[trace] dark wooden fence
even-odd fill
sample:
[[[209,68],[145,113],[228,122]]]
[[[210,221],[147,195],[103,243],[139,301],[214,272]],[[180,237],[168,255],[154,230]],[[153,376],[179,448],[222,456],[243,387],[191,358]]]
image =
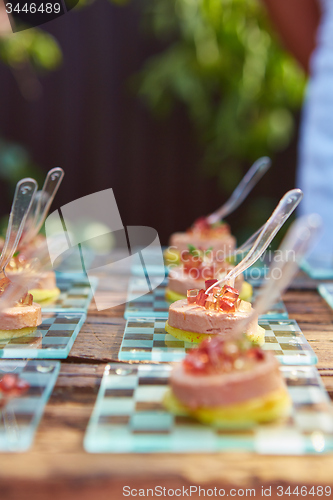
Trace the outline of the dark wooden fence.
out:
[[[79,197],[110,187],[114,189],[124,225],[148,225],[158,230],[164,244],[172,231],[186,228],[198,216],[209,213],[226,199],[226,193],[219,191],[215,180],[206,178],[200,169],[200,151],[186,114],[182,108],[177,109],[168,121],[156,121],[129,89],[128,80],[138,70],[146,59],[160,48],[141,31],[140,0],[133,0],[127,7],[117,7],[104,0],[96,0],[95,4],[79,11],[70,13],[42,27],[57,37],[63,50],[64,62],[60,70],[44,75],[41,79],[43,94],[37,101],[28,102],[23,98],[9,69],[1,64],[0,71],[0,135],[9,140],[20,142],[27,148],[34,159],[45,171],[54,166],[62,166],[67,173],[54,205],[55,208]],[[236,230],[248,223],[249,210],[258,196],[277,199],[289,188],[293,187],[296,156],[295,139],[293,144],[276,159],[274,168],[253,192],[245,206],[245,210],[237,212],[230,220]],[[261,223],[269,213],[263,213],[258,215]]]

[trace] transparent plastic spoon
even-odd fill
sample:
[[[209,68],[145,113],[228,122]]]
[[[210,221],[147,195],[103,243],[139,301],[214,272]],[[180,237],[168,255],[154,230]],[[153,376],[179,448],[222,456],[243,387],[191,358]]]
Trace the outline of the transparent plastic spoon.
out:
[[[322,226],[322,221],[320,216],[316,214],[312,214],[297,219],[291,226],[288,231],[279,248],[279,262],[273,261],[270,267],[269,273],[267,281],[261,288],[254,305],[252,314],[243,321],[239,326],[239,333],[242,334],[246,329],[246,325],[256,318],[268,311],[286,289],[289,285],[299,268],[299,264],[317,238]]]
[[[264,225],[263,225],[248,238],[243,244],[230,254],[231,257],[233,257],[244,253],[249,251],[252,247],[255,241],[261,232],[264,227]]]
[[[25,236],[31,229],[34,225],[36,220],[37,212],[39,197],[41,191],[37,191],[34,196],[29,210],[27,214],[25,225],[22,233],[20,241],[18,245],[19,249],[22,241]]]
[[[255,314],[261,315],[269,309],[288,286],[299,268],[299,264],[317,238],[322,227],[322,220],[320,216],[316,214],[312,214],[301,217],[294,222],[289,229],[279,248],[279,258],[278,262],[273,261],[270,267],[267,282],[261,287],[260,292],[254,304]]]
[[[216,211],[208,216],[206,221],[210,224],[214,224],[224,218],[235,210],[244,200],[253,188],[270,167],[271,165],[271,160],[267,157],[262,157],[255,162],[247,172],[226,203]]]
[[[11,209],[4,246],[0,258],[0,279],[6,278],[5,272],[5,268],[13,256],[15,252],[23,230],[28,212],[30,208],[33,198],[37,189],[37,184],[35,180],[30,178],[26,178],[19,181],[17,184]]]
[[[281,199],[271,216],[264,225],[264,226],[254,243],[251,249],[241,262],[236,266],[223,278],[206,290],[207,295],[211,289],[223,282],[233,281],[237,276],[243,272],[257,261],[267,248],[276,234],[297,206],[303,197],[303,192],[299,189],[294,189],[287,192]]]
[[[29,224],[20,242],[19,247],[21,248],[31,242],[38,233],[42,226],[45,220],[51,205],[60,185],[64,175],[63,168],[57,167],[48,171],[42,190],[37,192],[35,196],[35,201],[32,207],[31,211]]]

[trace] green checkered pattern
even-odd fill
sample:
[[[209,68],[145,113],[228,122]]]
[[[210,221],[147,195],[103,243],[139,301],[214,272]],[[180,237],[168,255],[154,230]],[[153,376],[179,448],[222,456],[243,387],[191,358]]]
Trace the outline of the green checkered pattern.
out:
[[[184,358],[188,349],[195,347],[195,343],[185,342],[177,339],[165,331],[165,319],[153,318],[134,318],[127,321],[118,359],[124,361],[151,361],[168,362],[179,361]],[[260,320],[259,323],[265,330],[265,344],[263,348],[269,350],[273,350],[282,364],[316,364],[317,358],[301,331],[295,320]]]
[[[170,304],[169,302],[165,300],[165,292],[167,284],[167,279],[160,286],[140,297],[140,292],[145,293],[146,287],[146,281],[139,278],[132,278],[129,284],[129,289],[124,317],[127,319],[140,316],[144,317],[167,318]],[[282,300],[280,300],[271,307],[271,309],[261,316],[261,319],[288,319],[288,313]],[[256,298],[259,290],[254,288],[254,291],[252,301]]]
[[[107,366],[102,382],[95,407],[89,424],[84,442],[86,450],[92,452],[137,453],[168,452],[207,452],[238,449],[263,453],[306,454],[333,450],[333,422],[330,410],[330,400],[322,385],[316,368],[303,366],[281,367],[293,404],[292,413],[283,422],[267,425],[258,425],[250,430],[229,432],[202,425],[188,417],[175,417],[164,408],[162,401],[168,386],[168,381],[171,368],[169,365],[139,365],[113,364]]]
[[[0,380],[5,373],[17,374],[21,378],[26,380],[30,385],[28,391],[21,396],[12,399],[1,409],[0,428],[0,451],[25,451],[31,446],[37,428],[45,406],[51,393],[60,369],[60,362],[54,361],[46,361],[0,360]]]
[[[37,327],[32,333],[18,338],[6,339],[0,337],[0,357],[5,358],[38,358],[42,359],[53,358],[66,358],[86,318],[86,313],[42,313],[42,324]]]
[[[82,277],[82,275],[74,276],[76,275],[57,274],[57,286],[60,291],[60,295],[52,301],[48,303],[41,303],[43,312],[85,312],[88,308],[98,284],[98,278],[93,278],[89,281],[86,277]]]

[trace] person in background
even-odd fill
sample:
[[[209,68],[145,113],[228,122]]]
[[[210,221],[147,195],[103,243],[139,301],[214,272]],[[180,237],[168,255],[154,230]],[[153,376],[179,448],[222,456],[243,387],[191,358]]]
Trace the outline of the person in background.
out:
[[[333,266],[333,0],[263,0],[266,6],[286,48],[291,52],[310,76],[305,100],[303,108],[299,144],[299,156],[297,174],[297,186],[303,190],[304,196],[299,208],[300,215],[315,213],[319,213],[323,220],[324,227],[321,235],[311,254],[311,260],[321,263],[326,256]]]

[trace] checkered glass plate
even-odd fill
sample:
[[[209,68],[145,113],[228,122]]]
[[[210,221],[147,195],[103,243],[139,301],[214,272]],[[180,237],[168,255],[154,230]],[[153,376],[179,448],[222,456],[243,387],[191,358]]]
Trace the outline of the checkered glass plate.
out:
[[[50,358],[65,359],[68,355],[79,332],[86,318],[86,313],[42,313],[42,324],[38,326],[34,332],[18,338],[4,339],[0,338],[0,358],[23,358],[46,359]]]
[[[42,311],[47,312],[85,312],[88,308],[98,284],[98,278],[93,277],[88,280],[88,278],[81,274],[67,274],[57,273],[57,286],[60,290],[60,294],[54,301],[41,303]]]
[[[267,273],[267,270],[262,263],[258,265],[254,264],[252,267],[245,271],[244,270],[244,275],[247,280],[257,280],[264,277]],[[164,269],[161,269],[161,266],[157,265],[147,265],[144,269],[147,273],[149,277],[160,276],[163,271],[164,271],[165,276],[168,276],[169,272],[168,266],[164,266]],[[142,276],[142,269],[143,269],[141,265],[134,264],[131,269],[131,273],[135,276]]]
[[[258,425],[250,430],[229,432],[202,425],[187,417],[175,417],[166,410],[161,402],[168,387],[168,380],[171,367],[167,365],[139,365],[113,364],[107,366],[102,381],[95,407],[88,426],[84,442],[85,449],[90,452],[138,453],[168,452],[173,453],[231,451],[246,451],[267,454],[292,454],[321,453],[333,450],[333,421],[329,398],[321,382],[316,367],[281,367],[293,404],[290,416],[283,421],[275,424]]]
[[[44,408],[52,391],[58,375],[60,367],[60,362],[54,361],[26,361],[0,360],[0,380],[5,373],[17,374],[21,378],[26,380],[30,385],[28,392],[21,396],[10,400],[7,404],[0,412],[0,451],[26,451],[32,444],[36,430],[43,413]]]
[[[141,263],[134,262],[131,268],[131,272],[134,276],[139,277],[143,275],[143,270],[150,277],[160,276],[163,272],[167,277],[169,273],[169,265],[161,266],[160,261],[160,254],[155,247],[151,253],[146,247],[146,258],[148,255],[148,263],[143,267]],[[256,279],[264,277],[267,273],[268,267],[263,261],[259,260],[251,266],[251,267],[244,271],[244,276],[248,279]],[[238,256],[237,263],[239,263],[242,258]],[[163,253],[168,247],[162,247]],[[175,266],[171,264],[172,268]]]
[[[123,338],[118,357],[119,360],[126,361],[134,360],[139,361],[166,362],[179,361],[184,358],[189,349],[195,347],[197,344],[182,341],[177,339],[165,331],[165,319],[155,318],[134,318],[127,321]],[[281,363],[285,365],[308,365],[317,363],[317,357],[308,343],[295,320],[260,320],[259,323],[265,330],[265,344],[262,349],[273,351]]]
[[[321,284],[318,286],[318,290],[320,294],[326,301],[333,310],[333,283],[329,283],[327,284]]]
[[[170,303],[165,300],[165,291],[167,283],[167,279],[158,287],[149,293],[137,298],[140,294],[140,290],[145,294],[146,281],[138,278],[132,278],[129,284],[129,289],[124,317],[127,319],[140,316],[145,317],[154,317],[167,318]],[[260,319],[288,319],[288,313],[282,300],[280,300],[273,305],[270,310],[260,317]],[[255,299],[258,293],[258,290],[254,289],[253,300]]]
[[[301,264],[302,270],[307,273],[310,277],[314,279],[323,280],[327,279],[332,280],[333,278],[333,255],[323,255],[317,258],[308,258],[303,260]]]

